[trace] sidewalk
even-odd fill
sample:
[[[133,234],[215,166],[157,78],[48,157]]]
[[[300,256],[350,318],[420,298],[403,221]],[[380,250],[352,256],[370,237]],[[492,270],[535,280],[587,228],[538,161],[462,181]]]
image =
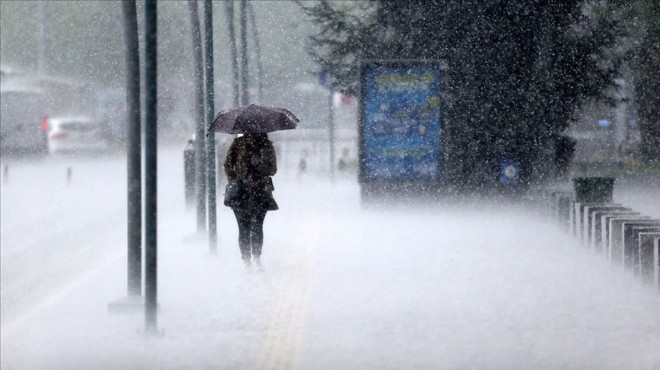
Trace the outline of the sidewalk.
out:
[[[159,327],[163,334],[155,338],[143,335],[143,314],[110,314],[106,305],[126,294],[125,251],[107,261],[104,268],[92,272],[2,330],[2,369],[456,369],[660,369],[660,297],[627,275],[585,251],[551,225],[519,210],[502,210],[489,206],[361,210],[357,185],[346,181],[298,183],[279,179],[276,194],[281,210],[269,213],[265,221],[264,272],[244,272],[236,243],[236,228],[231,211],[219,205],[219,256],[209,256],[207,241],[191,238],[195,225],[194,212],[187,212],[177,204],[163,204],[159,216]]]

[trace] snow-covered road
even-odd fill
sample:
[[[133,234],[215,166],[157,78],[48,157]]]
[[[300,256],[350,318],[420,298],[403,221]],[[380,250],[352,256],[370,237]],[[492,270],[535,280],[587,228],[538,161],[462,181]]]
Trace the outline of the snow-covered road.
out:
[[[538,369],[660,369],[660,295],[588,251],[535,212],[511,205],[451,202],[421,207],[360,208],[359,187],[352,179],[340,178],[332,184],[310,175],[299,180],[292,172],[274,178],[280,211],[268,213],[265,224],[264,273],[243,272],[237,245],[237,229],[229,209],[219,206],[219,256],[210,256],[207,242],[195,236],[195,215],[184,207],[181,152],[164,149],[159,158],[159,326],[163,332],[158,338],[143,336],[143,314],[110,314],[106,305],[126,294],[126,178],[124,158],[80,159],[48,159],[42,162],[10,163],[10,177],[2,185],[2,369]],[[72,167],[72,181],[67,185],[66,168]]]

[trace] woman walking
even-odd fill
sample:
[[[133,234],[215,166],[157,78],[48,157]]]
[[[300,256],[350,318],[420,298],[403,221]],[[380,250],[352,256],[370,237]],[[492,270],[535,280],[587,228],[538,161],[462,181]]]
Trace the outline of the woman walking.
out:
[[[237,203],[231,206],[236,218],[239,230],[239,244],[241,255],[247,269],[252,268],[252,261],[258,269],[262,268],[260,259],[263,243],[263,224],[267,211],[277,210],[278,206],[272,195],[274,188],[271,176],[275,175],[277,168],[276,157],[274,148],[266,133],[246,133],[234,139],[228,150],[224,165],[225,173],[229,182],[236,181],[242,183],[243,190],[241,198]]]

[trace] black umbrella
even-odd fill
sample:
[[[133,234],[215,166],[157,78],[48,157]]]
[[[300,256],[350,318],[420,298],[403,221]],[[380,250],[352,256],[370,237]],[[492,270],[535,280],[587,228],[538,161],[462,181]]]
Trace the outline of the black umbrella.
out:
[[[295,129],[299,120],[293,113],[286,109],[282,108],[269,107],[252,104],[250,105],[229,110],[225,112],[220,112],[215,118],[208,132],[214,131],[231,134],[246,133],[264,133],[282,130]]]

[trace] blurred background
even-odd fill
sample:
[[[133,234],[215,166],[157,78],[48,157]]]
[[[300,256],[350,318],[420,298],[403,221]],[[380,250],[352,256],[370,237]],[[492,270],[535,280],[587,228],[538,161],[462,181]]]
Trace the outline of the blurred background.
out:
[[[449,173],[459,184],[481,186],[496,178],[495,157],[515,155],[523,158],[531,180],[543,179],[550,172],[542,164],[555,161],[561,173],[624,175],[658,170],[660,130],[658,120],[658,2],[643,0],[625,2],[588,0],[547,7],[511,1],[510,9],[479,6],[463,9],[452,1],[413,2],[402,4],[373,1],[248,1],[249,101],[288,108],[301,118],[300,130],[283,136],[282,140],[305,140],[286,152],[314,163],[327,163],[329,154],[328,133],[329,106],[334,107],[336,154],[357,157],[356,57],[416,58],[449,55],[449,81],[447,105],[448,164],[456,163]],[[121,3],[117,1],[1,1],[0,59],[3,95],[3,152],[10,149],[11,116],[30,114],[35,127],[48,132],[47,116],[90,117],[102,128],[100,134],[115,151],[125,147],[125,69]],[[194,131],[194,81],[190,14],[186,1],[159,2],[159,133],[162,141],[184,144]],[[229,35],[225,2],[214,2],[215,84],[215,111],[232,106],[232,90]],[[453,29],[452,21],[468,16],[479,21],[471,31]],[[39,152],[48,152],[46,138],[37,134],[32,142],[13,144],[40,148]],[[143,45],[143,2],[138,2],[138,27]],[[526,14],[534,24],[526,26],[527,18],[508,18],[507,14]],[[550,65],[547,73],[553,80],[528,75],[537,73],[543,76],[543,65]],[[531,50],[524,42],[529,32],[536,34]],[[516,57],[525,65],[502,70]],[[482,83],[489,85],[481,90],[468,88]],[[551,18],[556,30],[542,20]],[[510,39],[497,39],[497,35],[508,34]],[[480,61],[492,61],[491,65],[479,66]],[[491,11],[493,16],[485,19],[482,13]],[[457,43],[450,41],[460,31]],[[549,33],[533,31],[537,26]],[[336,90],[330,98],[329,85]],[[238,14],[233,19],[238,29]]]
[[[116,152],[124,150],[126,136],[125,53],[122,24],[121,1],[1,1],[1,41],[0,57],[3,94],[3,129],[8,132],[13,116],[29,114],[35,128],[47,125],[43,117],[93,117],[103,128],[102,134]],[[316,26],[303,15],[299,5],[288,1],[249,1],[248,36],[250,102],[287,107],[301,118],[300,128],[327,142],[328,101],[330,92],[319,84],[313,61],[306,53],[306,38],[314,32]],[[184,144],[195,131],[194,83],[191,22],[187,1],[167,1],[159,3],[158,26],[159,108],[159,135],[162,142]],[[225,2],[214,2],[215,88],[216,111],[232,106],[232,74]],[[349,129],[350,133],[336,136],[338,141],[347,135],[352,138],[350,150],[354,153],[356,99],[335,97],[338,129]],[[143,46],[143,2],[138,2],[138,28]],[[300,148],[312,155],[320,150],[310,143]],[[37,142],[28,145],[44,150],[45,142]],[[3,149],[11,150],[11,141],[3,141]],[[238,11],[235,11],[236,34],[238,35]],[[324,128],[324,134],[315,132]]]

